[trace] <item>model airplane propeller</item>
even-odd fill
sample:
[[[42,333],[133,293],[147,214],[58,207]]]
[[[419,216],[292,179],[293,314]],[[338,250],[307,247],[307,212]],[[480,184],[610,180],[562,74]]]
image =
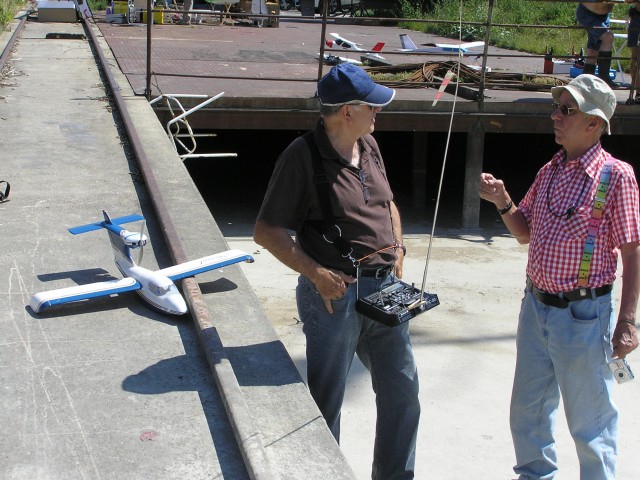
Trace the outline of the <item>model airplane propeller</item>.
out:
[[[169,314],[182,315],[188,312],[186,302],[178,290],[174,282],[181,279],[243,261],[253,263],[253,256],[238,250],[230,250],[155,271],[149,270],[138,265],[133,259],[133,251],[138,249],[142,250],[148,241],[142,230],[138,233],[131,232],[120,225],[127,223],[146,220],[140,215],[134,215],[112,218],[103,210],[104,221],[71,228],[67,230],[74,235],[102,229],[107,230],[114,254],[116,266],[125,278],[116,280],[88,284],[37,293],[30,299],[30,307],[36,314],[49,307],[132,291],[136,291],[151,308]]]
[[[477,55],[481,52],[471,52],[470,50],[481,47],[484,47],[485,42],[479,41],[457,44],[432,43],[426,44],[422,47],[417,47],[407,34],[399,34],[402,48],[397,51],[409,53],[455,53],[461,55]]]

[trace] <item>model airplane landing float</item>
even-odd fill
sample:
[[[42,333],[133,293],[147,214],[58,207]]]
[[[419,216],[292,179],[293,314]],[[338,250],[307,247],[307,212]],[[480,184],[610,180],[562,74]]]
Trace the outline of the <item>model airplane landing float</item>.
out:
[[[133,250],[142,249],[147,242],[147,237],[141,233],[130,232],[120,225],[137,221],[145,221],[142,215],[131,215],[112,219],[103,209],[104,221],[71,228],[67,230],[74,235],[102,229],[106,229],[112,246],[116,265],[125,278],[116,280],[88,284],[37,293],[30,299],[30,307],[37,314],[48,307],[131,291],[136,291],[144,301],[154,309],[168,314],[181,315],[187,313],[186,302],[178,290],[174,282],[181,279],[243,261],[253,263],[253,256],[238,250],[230,250],[155,271],[151,271],[136,264],[132,254]]]
[[[469,51],[485,46],[485,42],[481,41],[472,42],[457,44],[451,44],[435,43],[423,44],[423,47],[418,47],[410,38],[407,34],[399,34],[402,48],[397,51],[411,53],[452,53],[462,55],[477,55],[481,53]]]

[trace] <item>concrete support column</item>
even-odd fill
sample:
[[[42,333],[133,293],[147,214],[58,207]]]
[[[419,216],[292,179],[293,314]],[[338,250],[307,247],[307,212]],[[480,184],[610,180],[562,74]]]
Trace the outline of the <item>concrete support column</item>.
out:
[[[481,123],[477,122],[467,134],[467,142],[465,172],[462,223],[462,227],[467,229],[479,227],[479,215],[480,207],[479,186],[479,180],[483,165],[483,156],[485,136]]]
[[[412,138],[412,150],[413,154],[412,159],[412,198],[414,207],[424,207],[427,205],[426,196],[426,177],[427,163],[428,141],[428,132],[414,132]]]

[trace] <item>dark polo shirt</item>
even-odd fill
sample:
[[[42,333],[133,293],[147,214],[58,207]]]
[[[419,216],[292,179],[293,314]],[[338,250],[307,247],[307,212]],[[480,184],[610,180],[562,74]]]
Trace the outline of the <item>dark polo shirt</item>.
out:
[[[314,130],[314,138],[319,149],[331,189],[331,200],[335,222],[342,232],[343,238],[351,244],[354,250],[353,256],[357,259],[373,254],[361,263],[363,267],[376,267],[394,264],[396,257],[393,249],[377,254],[372,253],[394,244],[390,213],[390,204],[393,198],[380,152],[375,139],[370,135],[366,135],[359,140],[361,151],[361,168],[364,173],[364,182],[361,182],[359,170],[340,157],[331,145],[320,119]],[[271,225],[295,231],[297,241],[306,253],[321,265],[355,275],[355,269],[350,259],[342,257],[336,247],[325,240],[318,223],[323,219],[317,192],[313,179],[314,175],[311,154],[303,138],[299,137],[291,143],[278,159],[257,218]],[[369,200],[365,202],[365,186],[367,191]]]

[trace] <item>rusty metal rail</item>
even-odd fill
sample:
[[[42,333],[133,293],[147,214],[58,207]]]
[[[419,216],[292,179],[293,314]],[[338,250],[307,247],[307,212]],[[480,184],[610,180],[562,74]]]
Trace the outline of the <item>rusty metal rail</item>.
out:
[[[269,480],[274,478],[259,434],[253,423],[249,409],[215,326],[208,308],[203,299],[199,285],[193,277],[182,279],[182,289],[196,326],[198,335],[222,398],[249,476],[255,480]],[[84,26],[112,94],[143,176],[171,257],[176,264],[188,261],[183,245],[172,221],[157,180],[144,149],[136,128],[128,112],[125,100],[106,59],[94,31],[95,26],[92,20],[85,20]]]
[[[13,49],[15,43],[19,34],[23,28],[26,21],[28,17],[32,10],[30,9],[23,14],[20,18],[19,24],[17,26],[14,31],[13,31],[4,51],[0,53],[0,78],[2,78],[2,73],[6,65],[8,59]]]

